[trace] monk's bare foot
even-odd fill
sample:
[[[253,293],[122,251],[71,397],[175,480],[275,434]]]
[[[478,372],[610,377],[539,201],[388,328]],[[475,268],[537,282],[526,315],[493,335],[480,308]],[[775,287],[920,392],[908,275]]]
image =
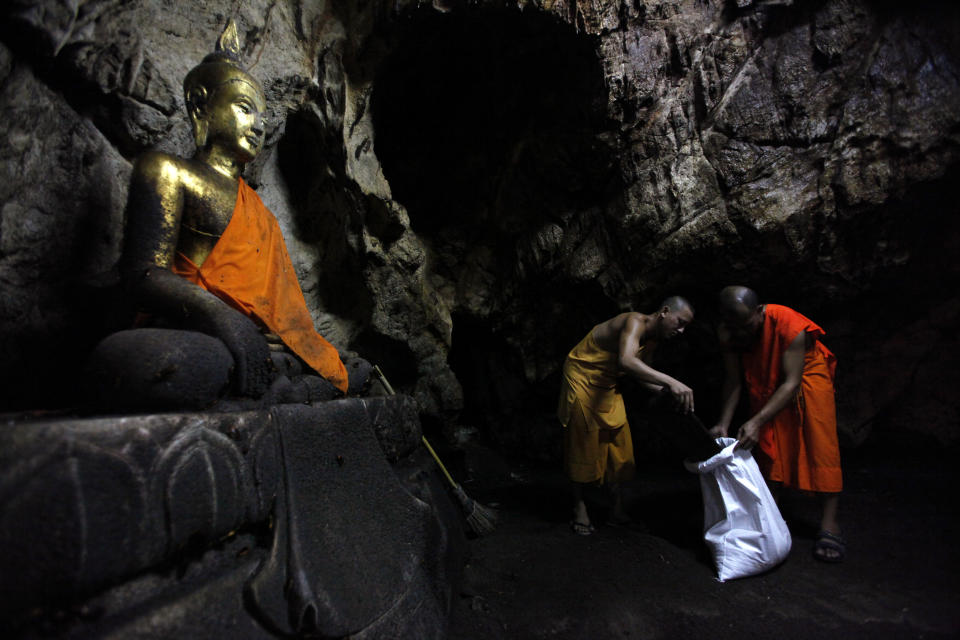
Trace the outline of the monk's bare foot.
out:
[[[571,530],[578,535],[590,535],[595,530],[591,522],[584,502],[580,500],[575,503],[573,511],[573,518],[570,522]]]

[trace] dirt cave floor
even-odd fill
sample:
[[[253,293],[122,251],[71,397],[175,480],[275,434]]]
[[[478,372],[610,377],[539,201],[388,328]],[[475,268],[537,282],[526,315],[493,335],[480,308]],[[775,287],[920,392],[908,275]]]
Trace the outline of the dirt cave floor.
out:
[[[960,543],[960,502],[953,496],[958,474],[957,451],[928,444],[905,446],[901,438],[876,434],[864,446],[844,453],[845,489],[839,513],[849,550],[842,564],[825,564],[814,559],[811,554],[820,507],[811,496],[785,494],[780,507],[794,537],[789,559],[765,575],[719,583],[702,536],[702,507],[698,477],[685,471],[679,462],[646,464],[624,488],[625,507],[637,523],[629,528],[604,525],[610,502],[600,490],[587,497],[596,530],[591,536],[576,536],[569,528],[570,513],[567,486],[561,470],[525,462],[509,462],[500,482],[464,481],[464,490],[479,502],[498,505],[499,522],[491,535],[471,538],[461,591],[454,599],[449,635],[452,640],[549,638],[560,639],[640,638],[645,639],[725,638],[748,639],[836,638],[873,640],[960,637]]]

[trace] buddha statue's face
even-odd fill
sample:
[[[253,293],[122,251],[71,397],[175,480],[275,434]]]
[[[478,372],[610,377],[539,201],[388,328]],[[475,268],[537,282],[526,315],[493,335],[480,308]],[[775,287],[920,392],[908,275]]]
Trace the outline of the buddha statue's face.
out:
[[[235,78],[216,86],[211,93],[200,117],[206,120],[206,136],[205,147],[210,148],[216,147],[220,151],[242,163],[249,162],[255,158],[262,148],[265,134],[264,118],[266,107],[264,95],[258,87],[242,79]]]

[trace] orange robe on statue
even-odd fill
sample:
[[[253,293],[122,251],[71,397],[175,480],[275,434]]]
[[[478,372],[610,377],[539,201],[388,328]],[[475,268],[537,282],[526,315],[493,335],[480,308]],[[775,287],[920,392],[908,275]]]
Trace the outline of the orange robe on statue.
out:
[[[564,364],[558,410],[558,417],[564,428],[564,458],[567,475],[572,481],[580,483],[609,482],[622,482],[632,478],[635,470],[633,446],[622,395],[617,391],[616,380],[622,373],[618,363],[618,354],[601,349],[593,338],[592,331],[569,353]]]
[[[175,258],[172,271],[212,293],[222,300],[280,337],[285,344],[312,368],[342,391],[346,392],[348,385],[347,372],[335,348],[315,330],[277,221],[253,189],[240,178],[236,204],[230,221],[211,252],[199,268],[179,251]]]
[[[818,339],[825,334],[822,328],[804,316],[783,305],[766,304],[760,338],[751,350],[742,355],[743,374],[750,400],[751,410],[754,414],[762,408],[782,382],[782,356],[793,340],[803,331],[814,339],[814,346],[806,352],[801,384],[794,400],[773,417],[760,431],[758,462],[769,480],[782,483],[788,487],[819,492],[839,492],[843,488],[836,422],[836,410],[833,383],[837,359]]]

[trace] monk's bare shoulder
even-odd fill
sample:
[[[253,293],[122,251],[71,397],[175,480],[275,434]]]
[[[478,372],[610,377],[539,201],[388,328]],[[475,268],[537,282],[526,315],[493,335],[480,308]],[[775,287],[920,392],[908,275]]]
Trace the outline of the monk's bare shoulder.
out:
[[[626,312],[619,315],[614,319],[617,321],[616,332],[618,335],[625,331],[638,333],[638,337],[642,338],[645,332],[647,323],[647,315],[637,312]]]
[[[634,312],[624,312],[596,326],[593,331],[593,337],[599,347],[605,350],[615,352],[619,349],[620,336],[626,330],[633,327],[639,322],[641,330],[644,325],[643,320],[646,317],[642,314]]]
[[[624,323],[624,330],[635,334],[637,341],[642,345],[648,340],[648,325],[650,318],[648,315],[637,312],[629,312],[626,316]]]
[[[636,312],[625,312],[627,313],[621,314],[624,318],[624,323],[633,322],[637,322],[644,325],[648,315],[642,313]]]

